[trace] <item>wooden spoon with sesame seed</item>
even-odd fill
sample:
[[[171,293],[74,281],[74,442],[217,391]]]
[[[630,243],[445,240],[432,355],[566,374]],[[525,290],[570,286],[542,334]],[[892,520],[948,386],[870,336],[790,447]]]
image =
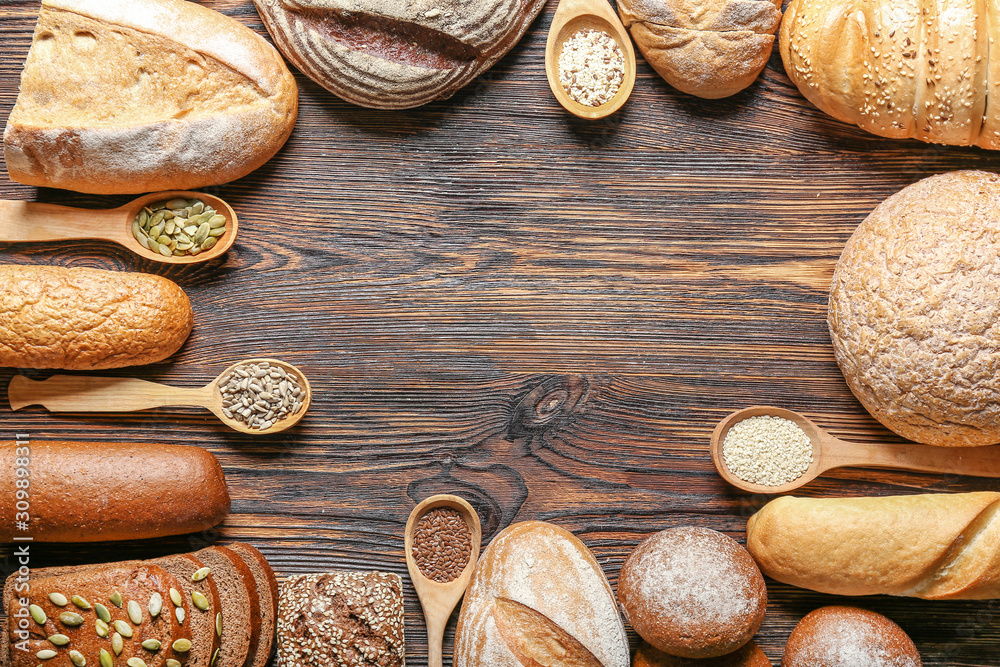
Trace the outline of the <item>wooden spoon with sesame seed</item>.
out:
[[[754,406],[736,412],[723,419],[716,427],[711,438],[710,450],[713,462],[719,473],[728,483],[740,489],[754,493],[773,494],[789,492],[802,486],[831,469],[843,467],[871,467],[996,478],[1000,477],[1000,445],[977,447],[941,447],[919,444],[872,444],[854,443],[838,439],[819,427],[803,415],[793,411],[770,406]],[[746,419],[760,416],[780,417],[792,421],[802,429],[812,445],[812,462],[802,475],[790,482],[775,486],[767,486],[743,480],[728,467],[723,452],[723,446],[730,429]]]
[[[629,35],[618,16],[606,0],[560,0],[548,34],[545,55],[546,74],[552,92],[561,105],[576,116],[587,119],[601,119],[618,110],[632,93],[636,74],[636,62],[634,49]],[[588,106],[574,99],[561,84],[559,73],[559,59],[566,41],[580,30],[597,30],[607,35],[616,42],[624,58],[623,79],[617,91],[610,100],[598,106]]]
[[[442,494],[430,497],[418,504],[410,514],[405,530],[405,546],[407,567],[422,607],[426,622],[428,645],[428,667],[443,667],[443,638],[445,627],[453,611],[469,584],[479,556],[481,537],[481,526],[477,513],[471,505],[463,499],[453,495]],[[420,519],[429,512],[439,508],[448,508],[459,512],[468,527],[471,539],[471,547],[467,562],[457,577],[444,583],[425,576],[414,554],[414,539]]]

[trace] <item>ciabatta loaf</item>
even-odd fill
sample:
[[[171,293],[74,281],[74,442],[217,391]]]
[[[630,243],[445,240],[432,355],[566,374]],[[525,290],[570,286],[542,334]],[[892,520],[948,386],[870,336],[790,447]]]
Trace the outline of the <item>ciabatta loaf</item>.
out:
[[[4,133],[5,160],[11,179],[27,184],[96,193],[135,193],[160,190],[187,190],[230,181],[245,175],[266,162],[287,140],[297,115],[297,87],[278,53],[258,35],[235,20],[186,0],[44,0],[21,80],[20,92]]]
[[[936,599],[991,599],[1000,597],[1000,516],[1000,493],[980,492],[960,494],[930,494],[890,497],[810,499],[785,496],[772,501],[750,518],[747,528],[747,547],[765,575],[781,582],[825,593],[854,596],[880,594]]]

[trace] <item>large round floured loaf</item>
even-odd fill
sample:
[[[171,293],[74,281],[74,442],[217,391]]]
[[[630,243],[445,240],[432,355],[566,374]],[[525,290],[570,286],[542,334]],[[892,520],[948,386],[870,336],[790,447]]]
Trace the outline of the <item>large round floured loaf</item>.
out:
[[[815,610],[806,615],[796,626],[789,637],[782,662],[782,667],[921,667],[922,663],[918,652],[912,640],[897,624],[881,614],[860,608],[844,606],[827,606]]]
[[[453,664],[457,667],[523,667],[526,663],[514,651],[519,651],[524,658],[555,667],[591,667],[596,659],[602,667],[628,667],[630,663],[628,641],[611,589],[597,561],[583,543],[566,530],[545,522],[529,521],[512,525],[497,535],[481,557],[463,602],[457,626]],[[499,612],[505,630],[498,629],[496,616]],[[545,640],[531,641],[544,634]]]
[[[838,363],[853,393],[873,416],[900,435],[922,443],[946,446],[973,446],[1000,443],[1000,235],[1000,176],[980,171],[963,171],[934,176],[914,184],[885,200],[863,221],[848,241],[835,270],[829,300],[829,329]]]
[[[323,87],[347,101],[365,107],[385,109],[406,109],[449,97],[496,62],[516,44],[545,4],[543,0],[286,0],[254,0],[260,15],[278,47],[295,66]]]
[[[186,0],[44,0],[21,80],[20,93],[4,132],[5,163],[12,179],[26,184],[96,193],[135,193],[160,190],[188,190],[235,180],[262,165],[285,143],[297,116],[297,86],[280,56],[264,39],[234,19]]]

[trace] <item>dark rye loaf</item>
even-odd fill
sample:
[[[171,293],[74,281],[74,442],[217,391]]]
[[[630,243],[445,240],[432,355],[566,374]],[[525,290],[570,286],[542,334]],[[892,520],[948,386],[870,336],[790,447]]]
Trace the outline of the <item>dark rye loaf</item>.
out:
[[[188,667],[211,667],[213,663],[213,656],[221,645],[220,638],[216,632],[216,614],[220,613],[221,607],[220,597],[213,576],[209,576],[197,582],[191,581],[196,571],[206,567],[204,563],[190,553],[156,559],[150,562],[160,565],[176,577],[181,586],[179,590],[184,611],[184,625],[189,625],[192,636],[192,646],[188,658]],[[204,611],[195,607],[192,596],[196,590],[209,599],[209,609]],[[175,613],[175,605],[166,597],[164,606]]]
[[[251,667],[256,651],[260,628],[259,614],[255,612],[260,607],[257,592],[257,587],[249,568],[239,556],[225,547],[214,546],[195,552],[195,556],[209,567],[220,596],[223,630],[219,656],[215,664],[219,667]]]
[[[259,601],[259,609],[260,629],[257,647],[251,667],[264,667],[269,660],[275,645],[279,587],[274,572],[264,556],[254,547],[245,543],[233,543],[226,547],[242,558],[254,577]]]

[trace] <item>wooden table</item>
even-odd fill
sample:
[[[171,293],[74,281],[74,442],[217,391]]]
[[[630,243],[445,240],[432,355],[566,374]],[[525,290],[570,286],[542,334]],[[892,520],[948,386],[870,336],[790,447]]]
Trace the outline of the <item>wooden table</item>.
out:
[[[621,112],[601,122],[571,118],[552,98],[543,71],[543,47],[555,5],[551,2],[520,44],[496,66],[450,99],[410,111],[386,112],[351,107],[299,74],[300,120],[290,140],[275,158],[247,178],[212,190],[234,205],[241,216],[241,240],[222,262],[169,270],[102,243],[0,245],[3,261],[138,270],[166,275],[192,296],[197,326],[183,350],[168,362],[118,373],[185,386],[202,385],[235,359],[276,356],[302,367],[314,385],[314,406],[300,427],[280,435],[243,438],[197,410],[160,410],[132,415],[51,415],[36,407],[12,414],[0,395],[0,437],[197,443],[213,451],[225,467],[234,512],[216,533],[124,545],[36,547],[36,565],[151,556],[243,539],[260,546],[279,574],[375,567],[404,575],[409,665],[425,664],[424,624],[403,561],[403,527],[413,504],[432,493],[457,492],[477,506],[487,540],[512,521],[543,518],[571,530],[595,552],[613,586],[625,556],[646,535],[673,526],[700,524],[744,540],[745,519],[769,499],[733,492],[714,473],[706,448],[712,428],[727,413],[755,403],[798,409],[840,437],[868,442],[897,441],[853,399],[834,361],[826,326],[827,289],[833,267],[849,234],[880,200],[924,176],[961,168],[1000,169],[1000,154],[876,138],[826,117],[806,102],[786,78],[777,51],[757,84],[728,100],[703,101],[673,91],[642,61],[632,98]],[[791,628],[805,613],[823,604],[855,602],[893,617],[914,638],[927,666],[998,665],[1000,603],[828,597],[769,581],[770,606],[757,641],[777,666]],[[812,497],[996,490],[995,480],[852,470],[824,477],[801,491]],[[0,113],[8,117],[39,3],[7,0],[0,5]],[[0,177],[0,197],[99,207],[117,206],[128,199],[25,187]],[[204,2],[265,34],[253,4],[244,0]],[[2,388],[16,371],[1,369]]]

